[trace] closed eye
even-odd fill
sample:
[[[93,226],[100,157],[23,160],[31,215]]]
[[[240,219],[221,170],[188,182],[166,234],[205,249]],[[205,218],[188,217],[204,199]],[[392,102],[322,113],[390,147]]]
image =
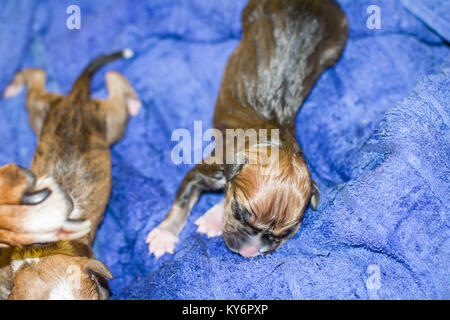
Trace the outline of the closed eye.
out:
[[[252,227],[247,224],[247,227],[242,230],[247,234],[251,236],[253,236],[259,233],[260,231],[255,228]]]
[[[290,236],[297,231],[298,224],[297,224],[287,230],[280,235],[275,235],[272,233],[268,231],[267,234],[268,237],[274,239],[272,240],[276,240],[281,241],[281,240]]]
[[[248,210],[244,208],[239,204],[235,198],[233,200],[231,208],[236,219],[242,222],[246,222],[250,219],[252,215]]]
[[[265,237],[269,240],[275,242],[280,242],[282,239],[282,237],[274,236],[272,234],[268,233],[264,235],[266,236]]]
[[[246,228],[244,230],[247,234],[252,235],[262,232],[263,231],[259,229],[250,224],[249,221],[252,215],[248,210],[244,208],[239,204],[235,198],[234,197],[231,207],[233,214],[236,219],[244,224]]]
[[[279,236],[275,235],[271,232],[269,231],[265,231],[263,235],[268,239],[272,241],[277,241],[277,242],[282,240],[283,238],[283,236]]]

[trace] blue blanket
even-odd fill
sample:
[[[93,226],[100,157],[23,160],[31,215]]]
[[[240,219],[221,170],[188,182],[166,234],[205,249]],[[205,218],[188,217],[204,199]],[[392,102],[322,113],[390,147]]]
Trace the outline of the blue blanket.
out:
[[[160,223],[168,211],[180,182],[191,166],[172,164],[170,154],[177,141],[171,141],[172,130],[186,127],[192,134],[194,120],[202,121],[204,130],[210,127],[215,102],[226,61],[241,38],[240,14],[247,0],[212,1],[208,0],[98,1],[57,0],[29,1],[7,0],[0,3],[0,88],[4,88],[18,69],[32,66],[45,68],[48,76],[47,89],[65,94],[87,62],[100,54],[130,46],[137,54],[132,60],[115,62],[97,74],[93,82],[94,97],[105,97],[104,73],[112,69],[123,72],[135,88],[143,102],[143,111],[130,121],[125,138],[112,148],[113,184],[111,199],[95,243],[96,256],[109,266],[116,279],[110,282],[113,299],[353,299],[450,298],[450,183],[449,81],[450,77],[448,5],[445,1],[339,0],[348,17],[350,26],[349,42],[337,66],[323,73],[297,117],[297,136],[322,194],[322,204],[315,213],[308,209],[300,232],[271,256],[246,259],[228,251],[221,238],[209,239],[197,233],[193,221],[223,197],[219,194],[204,195],[195,207],[173,255],[166,255],[157,260],[149,255],[145,239],[148,232]],[[13,162],[29,167],[37,140],[29,127],[23,93],[19,98],[0,101],[0,165]],[[66,29],[66,7],[77,3],[81,9],[81,30]],[[368,29],[366,21],[374,12],[366,9],[373,3],[380,8],[381,29]]]

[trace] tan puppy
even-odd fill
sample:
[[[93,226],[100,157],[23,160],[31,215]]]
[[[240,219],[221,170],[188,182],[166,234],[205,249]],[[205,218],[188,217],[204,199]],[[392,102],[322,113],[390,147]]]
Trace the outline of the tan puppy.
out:
[[[102,219],[109,198],[111,187],[111,163],[109,147],[123,136],[130,115],[138,114],[140,103],[136,94],[125,78],[116,72],[109,72],[106,77],[109,98],[105,100],[92,99],[90,95],[90,81],[95,72],[105,64],[119,58],[129,58],[132,54],[130,49],[112,54],[101,56],[89,64],[77,80],[68,96],[49,93],[45,91],[45,74],[43,70],[29,69],[19,72],[4,93],[5,98],[16,95],[24,86],[28,86],[27,107],[30,113],[30,122],[39,139],[31,169],[39,181],[49,179],[53,179],[74,206],[69,216],[70,220],[87,219],[91,225],[91,231],[81,240],[61,241],[49,246],[40,247],[4,249],[1,258],[8,267],[6,273],[10,280],[2,291],[10,290],[8,299],[108,299],[105,278],[112,279],[111,273],[103,263],[94,259],[91,247],[97,229]]]
[[[272,253],[297,232],[309,203],[314,210],[319,205],[320,193],[312,179],[302,152],[295,138],[295,119],[301,105],[322,72],[336,62],[341,55],[347,39],[348,25],[345,14],[333,0],[251,0],[242,15],[243,38],[227,63],[215,109],[213,124],[227,139],[227,143],[215,143],[215,149],[211,156],[195,167],[186,175],[178,191],[174,204],[164,221],[148,235],[149,251],[158,257],[167,252],[172,254],[179,234],[185,225],[190,212],[202,192],[220,189],[225,190],[225,200],[211,209],[196,222],[199,232],[212,236],[223,234],[224,241],[230,250],[246,257]],[[235,147],[234,139],[229,144],[227,135],[229,129],[255,132],[257,142],[253,142],[244,135],[243,148]]]

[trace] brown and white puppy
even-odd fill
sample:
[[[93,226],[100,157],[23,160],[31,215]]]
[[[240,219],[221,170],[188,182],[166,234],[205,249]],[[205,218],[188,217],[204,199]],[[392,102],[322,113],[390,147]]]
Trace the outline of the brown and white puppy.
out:
[[[53,179],[74,206],[69,216],[71,220],[86,219],[90,222],[91,228],[88,234],[79,240],[61,241],[49,246],[3,249],[2,259],[7,268],[3,273],[10,281],[3,286],[10,299],[107,299],[108,295],[105,278],[112,279],[111,273],[103,263],[94,259],[91,247],[97,229],[102,219],[110,195],[111,185],[111,163],[109,147],[123,136],[130,115],[138,114],[140,103],[135,92],[125,78],[117,72],[108,72],[106,78],[109,98],[105,100],[91,99],[90,90],[91,78],[97,70],[107,63],[120,58],[129,58],[132,54],[131,50],[127,49],[116,53],[101,56],[89,64],[76,81],[70,93],[66,96],[45,92],[45,74],[43,70],[29,69],[19,72],[5,91],[4,96],[9,97],[16,95],[24,86],[28,86],[27,107],[30,113],[30,122],[38,137],[38,142],[30,171],[36,175],[38,183],[43,179]]]
[[[320,193],[312,179],[302,152],[295,138],[295,119],[300,107],[316,81],[325,69],[337,62],[347,41],[348,23],[345,15],[336,2],[329,0],[250,0],[243,13],[243,38],[227,63],[214,113],[213,126],[226,136],[229,129],[255,130],[259,136],[260,129],[266,129],[267,137],[261,137],[257,143],[251,144],[246,141],[244,151],[234,147],[231,151],[228,143],[216,144],[213,154],[195,167],[186,175],[179,189],[172,207],[164,221],[148,235],[149,251],[158,257],[167,252],[172,254],[179,234],[186,223],[189,213],[203,191],[225,189],[225,199],[196,221],[198,231],[211,237],[223,234],[224,241],[230,250],[246,257],[270,253],[276,250],[298,231],[308,204],[315,210],[319,203]],[[244,162],[227,162],[217,158],[219,153],[229,159],[230,152],[234,152],[233,159],[244,154]],[[265,157],[269,161],[254,161]],[[272,152],[278,156],[271,157]]]

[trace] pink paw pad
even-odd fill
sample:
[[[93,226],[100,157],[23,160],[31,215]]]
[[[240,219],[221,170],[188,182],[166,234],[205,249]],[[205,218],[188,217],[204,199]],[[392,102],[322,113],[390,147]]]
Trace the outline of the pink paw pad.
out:
[[[156,228],[150,232],[145,243],[149,244],[149,250],[150,254],[154,254],[157,259],[166,253],[173,254],[175,245],[178,241],[178,237],[169,231],[163,230]]]
[[[11,84],[7,86],[3,93],[3,98],[11,98],[16,96],[22,92],[24,86]]]
[[[198,227],[197,232],[206,234],[209,238],[214,237],[220,236],[222,234],[222,230],[224,211],[224,205],[223,200],[221,203],[217,204],[210,209],[201,217],[194,222]]]
[[[133,98],[127,98],[126,103],[127,101],[127,104],[128,110],[131,116],[137,116],[142,106],[142,104],[140,100]]]

